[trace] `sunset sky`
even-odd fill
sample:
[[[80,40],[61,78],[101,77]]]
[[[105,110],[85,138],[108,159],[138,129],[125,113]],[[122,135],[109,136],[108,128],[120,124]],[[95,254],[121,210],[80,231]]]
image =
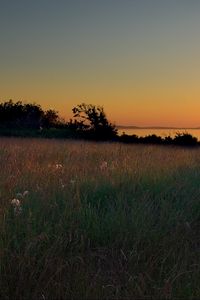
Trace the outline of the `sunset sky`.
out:
[[[200,126],[200,0],[0,0],[0,102],[10,99],[39,103],[44,109],[51,108],[58,110],[60,114],[66,118],[71,117],[71,108],[82,102],[103,105],[110,120],[116,124],[146,126],[166,126],[191,127]]]

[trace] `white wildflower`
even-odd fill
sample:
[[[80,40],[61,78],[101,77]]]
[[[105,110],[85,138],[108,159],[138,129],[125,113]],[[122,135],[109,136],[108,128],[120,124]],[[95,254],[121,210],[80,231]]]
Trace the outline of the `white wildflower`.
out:
[[[61,164],[57,164],[55,165],[56,169],[62,169],[63,167],[63,165]]]
[[[108,165],[109,164],[105,161],[103,161],[100,165],[100,170],[103,171],[107,169]]]
[[[11,205],[13,205],[14,209],[14,214],[16,215],[20,215],[22,213],[22,209],[20,200],[15,198],[11,200]]]
[[[23,192],[23,197],[25,197],[29,195],[29,191],[27,190]]]
[[[19,207],[21,204],[20,200],[15,198],[11,200],[11,204],[16,207]]]

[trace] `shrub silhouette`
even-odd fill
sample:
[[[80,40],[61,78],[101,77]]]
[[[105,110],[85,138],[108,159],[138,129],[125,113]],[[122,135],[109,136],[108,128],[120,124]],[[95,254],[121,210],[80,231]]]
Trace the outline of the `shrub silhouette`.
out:
[[[179,145],[192,146],[197,145],[198,141],[197,138],[188,133],[178,133],[180,132],[176,133],[175,138],[174,136],[173,142],[174,144]]]
[[[69,126],[73,127],[77,130],[84,133],[86,137],[99,140],[111,140],[117,137],[117,128],[112,124],[108,121],[105,113],[103,107],[99,106],[94,106],[96,105],[82,103],[78,105],[72,109],[73,115],[74,120],[70,122]]]
[[[154,134],[150,135],[144,137],[140,137],[140,141],[143,143],[157,144],[161,144],[163,143],[163,139],[161,137]]]
[[[173,138],[170,136],[163,138],[154,134],[143,137],[138,137],[138,136],[134,134],[132,135],[128,135],[124,133],[122,135],[118,137],[119,142],[126,143],[134,143],[153,144],[174,145],[191,146],[195,146],[199,144],[197,138],[188,133],[176,133],[175,137]]]
[[[119,137],[119,141],[123,142],[124,143],[137,143],[139,142],[139,138],[138,136],[134,134],[132,135],[128,135],[124,133]]]
[[[170,144],[168,145],[173,144],[173,138],[170,136],[166,136],[163,141],[164,141],[164,144]]]

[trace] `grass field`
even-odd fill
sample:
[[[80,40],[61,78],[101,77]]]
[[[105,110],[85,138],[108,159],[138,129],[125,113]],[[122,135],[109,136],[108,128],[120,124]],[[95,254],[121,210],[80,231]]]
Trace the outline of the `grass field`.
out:
[[[145,299],[153,298],[162,299],[200,299],[200,148],[191,149],[160,146],[130,145],[69,141],[9,138],[0,138],[0,298],[5,299]]]

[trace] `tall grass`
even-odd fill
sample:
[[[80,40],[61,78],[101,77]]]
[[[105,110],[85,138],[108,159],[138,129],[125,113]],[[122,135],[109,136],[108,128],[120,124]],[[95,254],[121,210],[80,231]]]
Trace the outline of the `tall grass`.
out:
[[[139,299],[159,298],[163,299],[180,298],[190,299],[200,298],[200,150],[157,146],[129,145],[50,140],[4,138],[0,140],[0,269],[0,297],[4,299]],[[11,202],[15,198],[20,200],[22,211],[16,212]],[[30,191],[26,196],[20,195],[25,191]]]

